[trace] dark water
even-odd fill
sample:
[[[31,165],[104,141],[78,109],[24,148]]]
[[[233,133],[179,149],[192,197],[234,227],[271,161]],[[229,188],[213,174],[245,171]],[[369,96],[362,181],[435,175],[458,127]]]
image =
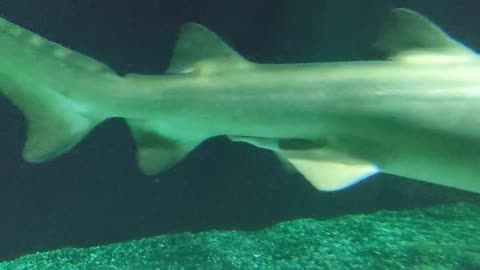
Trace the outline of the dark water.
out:
[[[301,176],[286,174],[272,154],[244,145],[231,143],[223,138],[215,138],[204,143],[183,162],[165,174],[153,177],[142,176],[136,167],[134,158],[135,148],[125,124],[119,119],[109,120],[98,127],[74,150],[56,160],[39,165],[22,162],[20,154],[25,135],[25,124],[22,114],[4,98],[0,101],[0,261],[36,251],[72,246],[80,247],[115,242],[178,231],[201,231],[213,228],[255,230],[281,221],[309,217],[321,219],[348,214],[372,212],[381,209],[399,209],[423,207],[444,203],[464,201],[480,201],[477,195],[392,176],[381,175],[341,192],[327,193],[315,191]],[[256,62],[304,62],[369,59],[376,55],[371,46],[383,19],[391,7],[408,7],[427,15],[459,40],[474,49],[480,49],[479,11],[480,2],[472,0],[414,1],[361,0],[343,1],[264,1],[186,0],[168,1],[22,0],[0,0],[1,16],[57,42],[107,63],[121,73],[161,73],[168,64],[178,27],[182,23],[193,21],[206,25],[220,35],[241,54]]]

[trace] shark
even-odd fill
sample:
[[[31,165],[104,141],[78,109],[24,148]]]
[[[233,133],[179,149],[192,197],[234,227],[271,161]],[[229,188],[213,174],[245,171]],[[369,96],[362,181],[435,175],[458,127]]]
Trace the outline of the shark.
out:
[[[4,19],[0,19],[0,92],[24,113],[27,125],[27,137],[23,150],[23,159],[32,162],[43,162],[59,156],[72,149],[101,122],[113,117],[125,119],[137,146],[138,168],[147,175],[155,175],[171,168],[207,138],[227,135],[232,141],[246,143],[275,153],[288,169],[301,173],[317,190],[328,191],[340,190],[378,173],[386,173],[420,180],[480,194],[480,58],[476,53],[451,37],[427,18],[411,10],[396,7],[389,15],[375,44],[386,56],[378,60],[281,64],[259,64],[245,59],[207,28],[195,23],[188,23],[181,27],[170,64],[165,73],[157,75],[135,74],[120,75],[106,64],[57,44]]]

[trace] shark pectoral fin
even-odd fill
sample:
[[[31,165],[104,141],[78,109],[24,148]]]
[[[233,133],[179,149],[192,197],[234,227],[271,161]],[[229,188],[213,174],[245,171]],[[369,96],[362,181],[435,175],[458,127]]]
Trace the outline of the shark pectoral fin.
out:
[[[170,138],[162,135],[155,126],[155,123],[135,121],[127,121],[137,147],[137,160],[140,170],[146,175],[154,175],[162,172],[170,168],[187,156],[189,152],[193,150],[203,140],[180,140],[177,138]]]
[[[433,23],[423,16],[411,10],[400,8],[393,10],[391,15],[384,26],[382,33],[376,43],[376,45],[388,53],[390,59],[394,60],[419,62],[424,61],[462,61],[476,57],[476,53],[453,39]]]
[[[203,26],[195,23],[189,23],[182,26],[167,73],[177,74],[194,72],[202,74],[207,73],[216,72],[237,67],[238,68],[247,66],[250,63],[237,53],[215,34]]]
[[[48,89],[37,89],[37,91],[32,91],[29,86],[17,83],[10,79],[1,77],[0,84],[2,85],[1,92],[6,95],[8,99],[22,111],[26,119],[27,127],[27,139],[23,151],[23,158],[28,161],[33,162],[42,162],[56,157],[66,152],[72,148],[86,136],[100,121],[100,120],[90,118],[81,113],[80,105],[76,104],[57,93]]]

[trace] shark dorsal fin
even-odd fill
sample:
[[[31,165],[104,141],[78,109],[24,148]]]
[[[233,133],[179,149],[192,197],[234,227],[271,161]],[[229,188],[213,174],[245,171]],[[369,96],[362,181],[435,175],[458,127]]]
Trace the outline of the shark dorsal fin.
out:
[[[413,11],[402,8],[398,8],[393,10],[376,44],[379,47],[388,53],[390,59],[395,60],[412,60],[417,62],[425,60],[434,61],[456,61],[470,59],[476,55],[473,51],[453,39],[433,23],[423,16]]]
[[[206,69],[210,70],[213,68],[222,69],[226,64],[230,67],[235,66],[235,64],[243,64],[248,62],[237,53],[215,34],[203,26],[195,23],[189,23],[182,26],[169,68],[166,72],[175,74],[182,73],[189,73],[201,71],[201,69]]]

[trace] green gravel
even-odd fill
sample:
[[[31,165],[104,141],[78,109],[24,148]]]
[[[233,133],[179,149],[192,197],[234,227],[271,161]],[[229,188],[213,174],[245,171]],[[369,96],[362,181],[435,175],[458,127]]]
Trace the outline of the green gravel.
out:
[[[259,269],[414,269],[429,270],[454,269],[469,270],[480,269],[480,204],[454,204],[425,209],[398,211],[382,211],[372,214],[345,216],[327,220],[317,220],[307,219],[284,222],[260,231],[208,231],[196,233],[179,233],[108,245],[81,249],[70,248],[28,255],[13,261],[0,263],[0,270],[53,269],[113,269]]]

